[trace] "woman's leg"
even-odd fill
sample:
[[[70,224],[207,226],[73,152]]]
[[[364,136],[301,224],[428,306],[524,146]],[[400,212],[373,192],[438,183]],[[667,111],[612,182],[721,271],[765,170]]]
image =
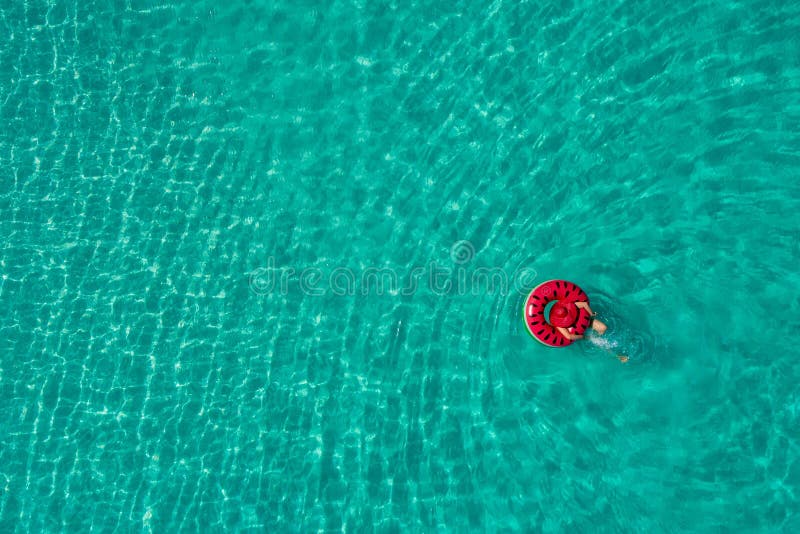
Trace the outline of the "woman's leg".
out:
[[[590,327],[596,331],[598,335],[603,335],[607,329],[607,325],[598,319],[595,318],[592,322]]]

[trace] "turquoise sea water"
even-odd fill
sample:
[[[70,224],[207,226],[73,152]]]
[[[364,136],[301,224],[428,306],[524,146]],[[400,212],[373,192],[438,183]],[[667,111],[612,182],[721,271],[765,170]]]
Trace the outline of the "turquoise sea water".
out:
[[[800,528],[800,365],[795,341],[800,320],[800,4],[789,2],[464,2],[76,0],[0,0],[0,507],[0,532],[242,531],[247,532],[797,532]],[[549,278],[567,278],[583,286],[608,327],[607,344],[632,358],[625,366],[588,340],[567,349],[547,349],[530,338],[521,320],[524,291]],[[472,277],[487,271],[498,277],[494,288]]]

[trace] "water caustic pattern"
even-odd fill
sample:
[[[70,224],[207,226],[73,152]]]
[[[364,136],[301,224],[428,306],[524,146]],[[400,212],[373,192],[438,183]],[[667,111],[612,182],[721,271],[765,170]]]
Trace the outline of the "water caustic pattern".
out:
[[[436,2],[125,1],[0,0],[0,532],[216,531],[797,532],[800,489],[800,393],[796,343],[800,205],[800,8],[793,2]],[[566,278],[584,287],[610,331],[564,349],[548,349],[530,339],[519,316],[526,290],[549,278]],[[472,278],[482,269],[500,277],[495,288]],[[608,351],[630,355],[623,366]]]

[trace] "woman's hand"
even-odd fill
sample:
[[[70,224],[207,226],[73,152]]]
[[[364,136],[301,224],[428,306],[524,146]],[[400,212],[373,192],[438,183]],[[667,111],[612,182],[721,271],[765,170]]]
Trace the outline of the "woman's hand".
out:
[[[581,339],[585,336],[581,335],[576,335],[570,332],[565,328],[561,327],[558,327],[557,330],[566,338],[570,340],[576,340]]]

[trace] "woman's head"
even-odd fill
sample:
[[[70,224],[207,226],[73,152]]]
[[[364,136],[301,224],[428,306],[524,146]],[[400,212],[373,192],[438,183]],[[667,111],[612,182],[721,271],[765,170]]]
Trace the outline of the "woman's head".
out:
[[[558,301],[551,308],[549,316],[549,321],[553,326],[565,328],[572,326],[576,321],[578,314],[578,310],[574,303],[570,302],[564,302]]]

